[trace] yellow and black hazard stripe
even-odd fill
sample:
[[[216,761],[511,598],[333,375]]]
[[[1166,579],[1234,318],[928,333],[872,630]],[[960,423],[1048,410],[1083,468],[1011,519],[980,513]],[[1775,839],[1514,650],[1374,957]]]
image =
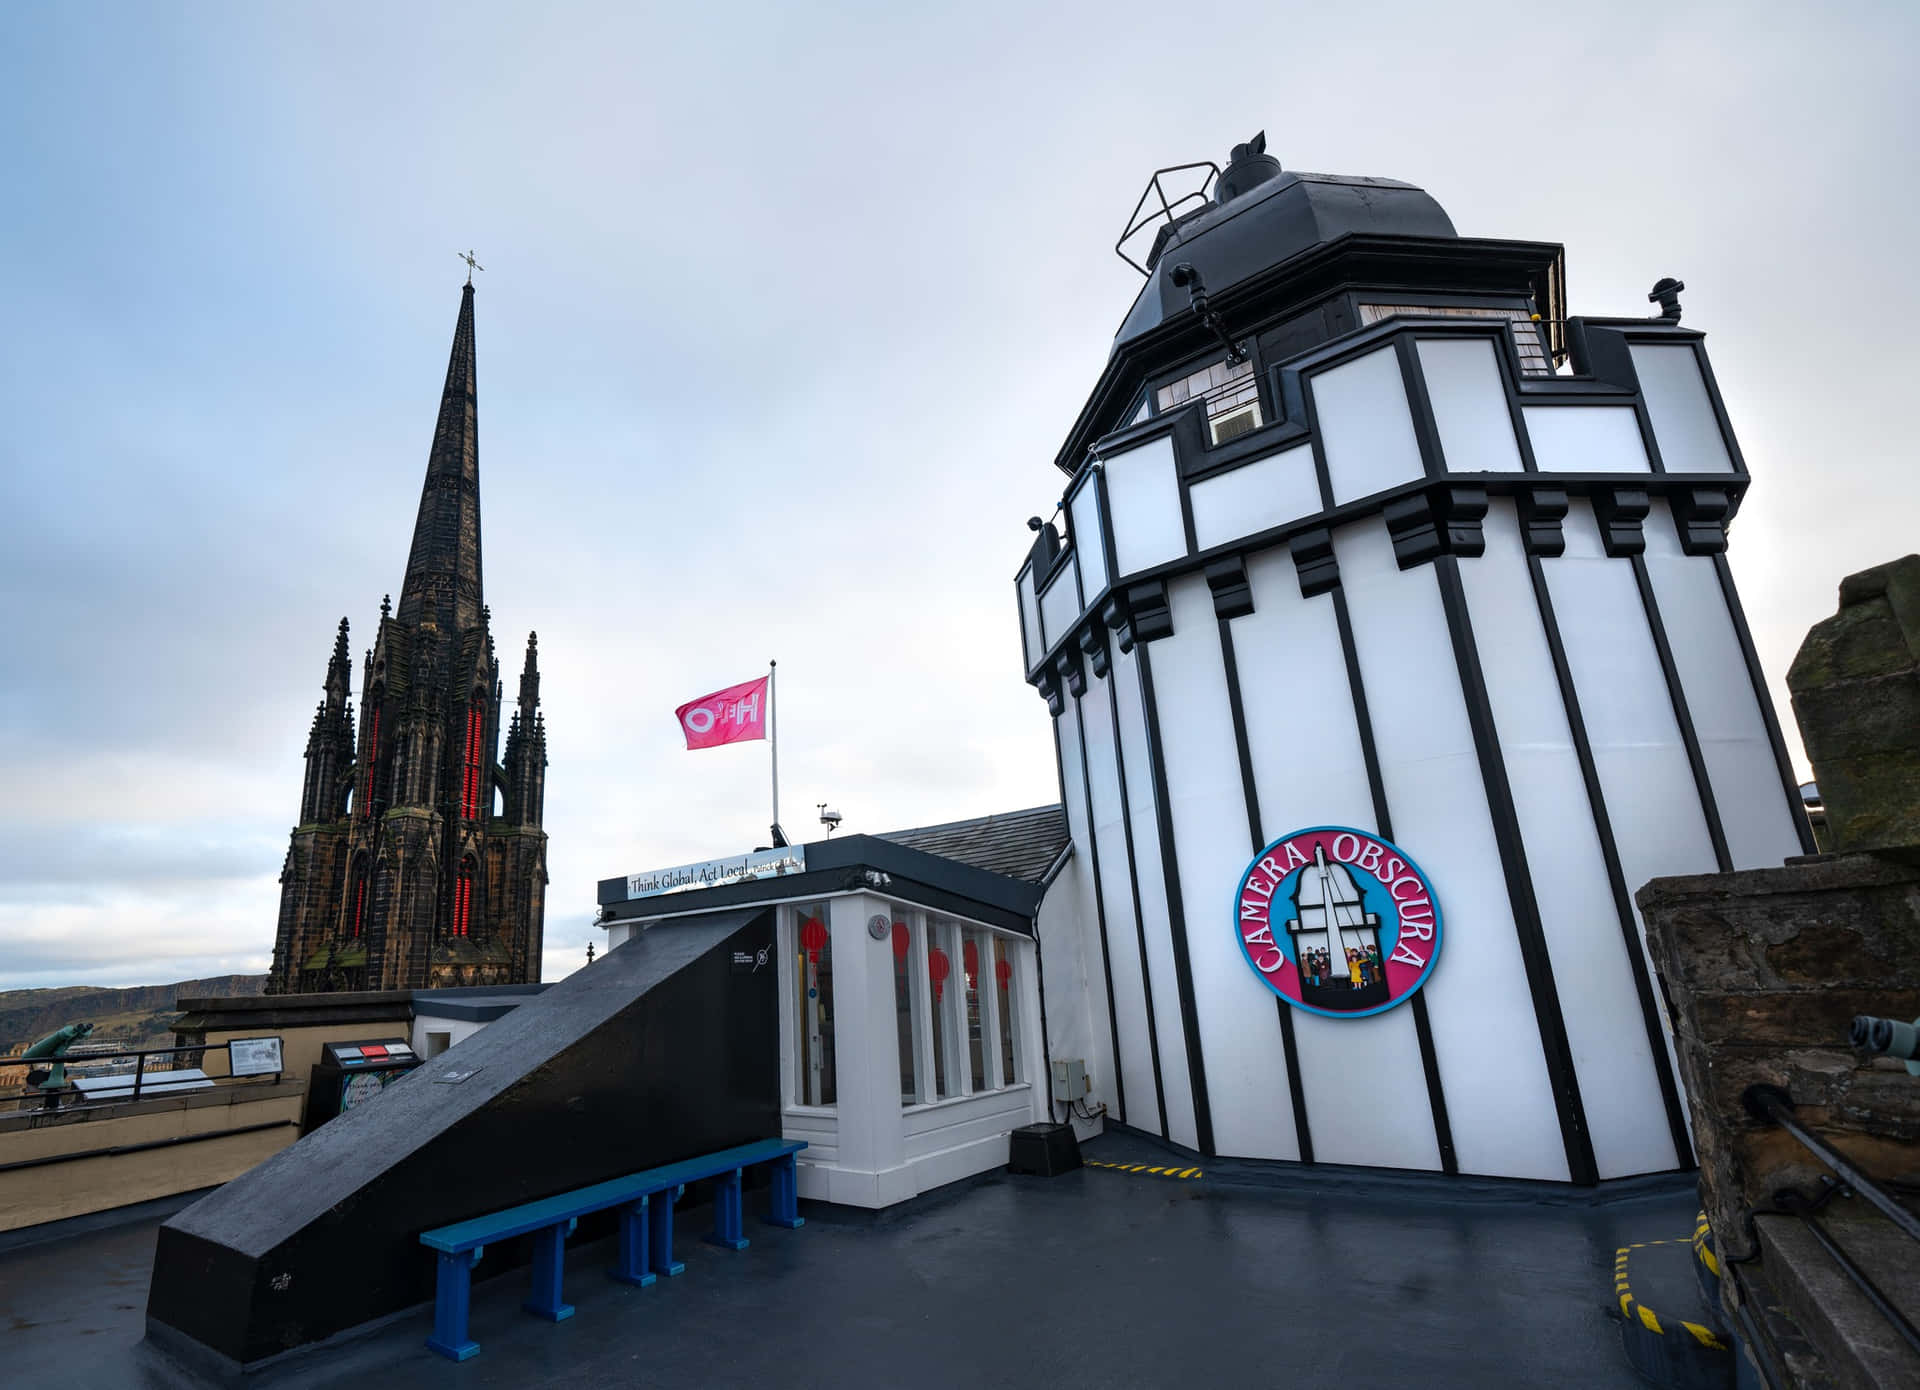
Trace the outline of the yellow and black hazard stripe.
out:
[[[1110,1169],[1124,1172],[1180,1179],[1193,1179],[1203,1176],[1201,1169],[1191,1167],[1130,1165],[1085,1159],[1086,1166]]]
[[[1633,1297],[1629,1281],[1629,1264],[1632,1251],[1657,1246],[1681,1243],[1672,1240],[1636,1243],[1616,1250],[1614,1289],[1621,1312],[1630,1325],[1637,1324],[1653,1334],[1664,1335],[1675,1329],[1683,1330],[1702,1346],[1719,1351],[1729,1350],[1728,1344],[1710,1328],[1698,1323],[1677,1319],[1664,1319]]]
[[[1696,1226],[1692,1239],[1692,1247],[1696,1258],[1716,1281],[1722,1277],[1721,1267],[1712,1245],[1711,1228],[1706,1214],[1703,1210],[1698,1216]]]

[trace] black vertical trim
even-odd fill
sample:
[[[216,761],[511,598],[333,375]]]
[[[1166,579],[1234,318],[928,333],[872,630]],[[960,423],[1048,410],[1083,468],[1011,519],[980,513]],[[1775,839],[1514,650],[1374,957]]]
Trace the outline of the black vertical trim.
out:
[[[1120,790],[1122,818],[1133,912],[1136,928],[1143,996],[1161,1138],[1170,1138],[1153,1000],[1135,847],[1133,841],[1125,750],[1117,693],[1117,683],[1122,654],[1115,654],[1107,682],[1109,691],[1117,782]]]
[[[1759,706],[1789,808],[1789,815],[1804,854],[1815,854],[1817,849],[1778,719],[1768,690],[1764,672],[1757,654],[1726,556],[1723,552],[1712,557],[1721,588],[1742,652],[1755,698]]]
[[[1198,552],[1197,534],[1190,495],[1190,486],[1186,478],[1179,470],[1177,450],[1175,456],[1176,482],[1180,504],[1184,538],[1187,556]]]
[[[1105,591],[1115,591],[1118,572],[1117,567],[1116,542],[1113,532],[1109,497],[1106,484],[1104,467],[1097,462],[1092,466],[1094,473],[1093,485],[1097,493],[1096,500],[1101,532],[1100,539],[1105,577]]]
[[[1747,466],[1740,448],[1702,340],[1695,338],[1691,344],[1698,369],[1735,475],[1743,482],[1749,478]]]
[[[1409,333],[1403,332],[1396,335],[1393,341],[1394,352],[1400,369],[1412,427],[1415,434],[1424,473],[1431,478],[1445,477],[1447,467],[1421,364],[1417,359],[1414,337]]]
[[[1082,698],[1075,697],[1074,706],[1081,759],[1084,803],[1088,834],[1088,844],[1096,902],[1096,913],[1101,945],[1103,969],[1110,1020],[1110,1034],[1115,1092],[1120,1121],[1126,1124],[1126,1105],[1123,1074],[1120,1065],[1117,1019],[1101,878],[1094,803],[1092,798]]]
[[[1016,574],[1016,605],[1019,611],[1023,659],[1022,668],[1023,675],[1032,671],[1034,666],[1033,656],[1026,628],[1026,610],[1021,590],[1022,578],[1032,571],[1032,562],[1030,557]],[[1037,587],[1035,593],[1035,626],[1040,625]],[[1039,635],[1044,644],[1044,631]]]
[[[1701,807],[1719,871],[1732,873],[1733,865],[1708,773],[1677,668],[1662,619],[1644,555],[1634,554],[1629,557],[1638,586],[1649,628],[1670,694],[1671,704],[1696,785]]]
[[[1442,555],[1433,562],[1452,645],[1517,935],[1572,1182],[1583,1187],[1597,1185],[1598,1177],[1593,1148],[1516,807],[1505,765],[1456,556]]]
[[[1256,854],[1265,847],[1256,785],[1251,764],[1250,746],[1237,667],[1237,659],[1229,619],[1217,619],[1228,695],[1229,709],[1235,740],[1252,849]]]
[[[1266,845],[1250,753],[1250,745],[1230,620],[1221,618],[1218,623],[1232,721],[1248,819],[1252,853],[1259,854]],[[1314,1161],[1303,1082],[1298,1065],[1291,1006],[1277,994],[1274,1001],[1280,1025],[1300,1161],[1310,1164]]]
[[[1210,1107],[1200,1039],[1179,870],[1172,826],[1167,774],[1151,673],[1149,648],[1143,643],[1136,648],[1142,692],[1158,832],[1179,1003],[1186,1047],[1198,1150],[1205,1156],[1215,1156]]]
[[[1394,834],[1357,655],[1357,649],[1343,587],[1331,590],[1355,715],[1375,813],[1377,831],[1381,837],[1392,842]],[[1410,1001],[1435,1130],[1436,1141],[1443,1172],[1456,1175],[1459,1170],[1429,1018],[1423,994],[1417,991]]]
[[[1693,1157],[1683,1104],[1675,1079],[1619,853],[1589,737],[1560,632],[1541,558],[1531,554],[1528,559],[1532,585],[1592,814],[1663,1103],[1678,1167],[1692,1166]]]

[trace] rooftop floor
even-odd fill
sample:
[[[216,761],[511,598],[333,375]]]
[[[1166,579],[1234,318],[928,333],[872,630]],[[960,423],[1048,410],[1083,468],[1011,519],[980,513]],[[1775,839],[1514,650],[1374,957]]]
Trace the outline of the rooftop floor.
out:
[[[688,1386],[1151,1387],[1178,1385],[1337,1387],[1640,1386],[1622,1354],[1611,1282],[1615,1248],[1689,1232],[1697,1203],[1686,1178],[1610,1190],[1598,1201],[1550,1190],[1462,1188],[1343,1175],[1329,1188],[1226,1163],[1188,1180],[1095,1166],[1053,1179],[990,1175],[873,1216],[805,1203],[806,1227],[794,1232],[750,1224],[751,1249],[735,1255],[698,1241],[705,1213],[689,1212],[679,1226],[685,1274],[641,1291],[604,1279],[606,1244],[570,1251],[567,1292],[578,1314],[557,1326],[523,1315],[524,1270],[475,1287],[472,1326],[481,1355],[457,1366],[424,1350],[431,1309],[414,1309],[372,1332],[286,1361],[247,1383],[264,1387]],[[140,1343],[155,1234],[163,1214],[0,1252],[0,1377],[13,1387],[185,1387],[206,1384]],[[1164,1166],[1169,1155],[1132,1136],[1110,1135],[1083,1147],[1087,1159]]]

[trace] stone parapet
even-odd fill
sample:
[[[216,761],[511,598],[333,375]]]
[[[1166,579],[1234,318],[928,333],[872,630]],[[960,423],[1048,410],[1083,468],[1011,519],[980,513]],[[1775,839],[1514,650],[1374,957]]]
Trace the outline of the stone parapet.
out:
[[[1821,793],[1833,849],[1843,852],[1920,846],[1920,555],[1914,555],[1846,577],[1840,587],[1838,612],[1810,629],[1786,677],[1803,741]]]
[[[1847,1045],[1850,1020],[1860,1012],[1909,1019],[1920,1016],[1920,856],[1851,854],[1813,857],[1778,868],[1654,880],[1638,892],[1649,947],[1668,1005],[1700,1163],[1703,1198],[1723,1253],[1736,1261],[1755,1253],[1747,1212],[1767,1209],[1781,1186],[1814,1186],[1825,1169],[1788,1133],[1750,1119],[1740,1097],[1755,1082],[1780,1086],[1792,1096],[1800,1120],[1878,1180],[1920,1181],[1920,1083],[1892,1058],[1867,1058]]]

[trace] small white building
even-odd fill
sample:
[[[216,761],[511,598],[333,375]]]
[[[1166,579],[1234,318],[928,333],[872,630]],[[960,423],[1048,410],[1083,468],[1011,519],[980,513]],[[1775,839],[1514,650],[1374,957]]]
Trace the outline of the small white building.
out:
[[[541,993],[547,986],[536,984],[457,987],[412,991],[410,1041],[416,1055],[430,1060]]]
[[[800,1196],[877,1209],[1007,1162],[1012,1129],[1068,1115],[1050,1104],[1047,1023],[1042,1009],[1036,932],[1047,933],[1049,915],[1071,910],[1067,892],[1055,891],[1072,851],[1061,807],[1053,806],[879,836],[857,835],[603,881],[598,890],[611,951],[642,931],[660,931],[753,904],[778,906],[775,960],[736,959],[735,971],[776,970],[779,977],[783,1133],[808,1144],[799,1161]]]

